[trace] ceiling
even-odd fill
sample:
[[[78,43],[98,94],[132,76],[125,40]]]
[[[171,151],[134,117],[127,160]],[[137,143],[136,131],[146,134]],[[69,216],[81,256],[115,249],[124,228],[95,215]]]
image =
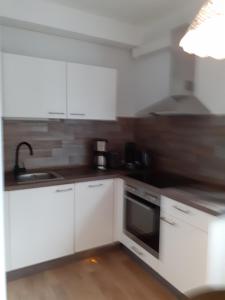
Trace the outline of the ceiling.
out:
[[[131,24],[138,25],[142,26],[155,21],[159,19],[164,18],[178,10],[183,9],[185,5],[190,4],[190,2],[199,2],[195,0],[129,0],[44,0],[46,1],[53,2],[68,6],[93,14],[101,16],[109,17],[117,20]]]

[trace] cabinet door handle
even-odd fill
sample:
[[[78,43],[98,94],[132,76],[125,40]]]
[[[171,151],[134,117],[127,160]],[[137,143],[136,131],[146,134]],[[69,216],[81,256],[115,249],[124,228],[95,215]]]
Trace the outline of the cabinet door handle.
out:
[[[85,116],[87,114],[83,113],[70,113],[71,116]]]
[[[137,255],[141,256],[145,255],[140,251],[134,246],[131,247],[131,248]]]
[[[67,188],[69,189],[57,189],[56,192],[59,193],[68,192],[74,190],[71,188]]]
[[[65,113],[59,112],[48,112],[49,115],[65,115]]]
[[[96,185],[92,184],[94,185],[88,185],[89,188],[95,188],[103,186],[103,184],[94,184]]]
[[[190,211],[189,210],[185,210],[180,208],[177,206],[173,206],[175,209],[185,214],[190,214]]]
[[[165,217],[161,217],[160,220],[172,226],[176,226],[176,223],[175,222],[171,222],[166,219]]]

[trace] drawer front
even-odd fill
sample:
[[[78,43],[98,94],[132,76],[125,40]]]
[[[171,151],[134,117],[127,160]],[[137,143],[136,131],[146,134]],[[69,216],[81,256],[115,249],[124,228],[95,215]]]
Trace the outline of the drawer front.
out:
[[[203,212],[199,210],[184,204],[171,199],[167,197],[163,196],[161,199],[161,207],[163,212],[168,213],[172,215],[176,218],[178,218],[202,230],[206,232],[208,232],[208,230],[210,223],[214,221],[215,217]]]
[[[148,252],[132,240],[124,234],[123,233],[122,240],[122,244],[132,252],[144,262],[150,267],[154,270],[158,272],[159,270],[159,260],[153,256]]]

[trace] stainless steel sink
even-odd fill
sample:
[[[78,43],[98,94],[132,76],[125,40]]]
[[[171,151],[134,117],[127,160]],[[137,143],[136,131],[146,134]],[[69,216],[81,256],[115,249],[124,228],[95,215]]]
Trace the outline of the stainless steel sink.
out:
[[[27,173],[18,175],[17,179],[15,180],[19,183],[24,183],[28,182],[32,183],[46,181],[59,180],[64,178],[60,175],[54,172],[38,172],[36,173]]]

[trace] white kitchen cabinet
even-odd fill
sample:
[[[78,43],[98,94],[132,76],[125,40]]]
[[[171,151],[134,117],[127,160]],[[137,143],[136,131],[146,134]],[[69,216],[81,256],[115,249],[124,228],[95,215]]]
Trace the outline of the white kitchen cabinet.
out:
[[[210,224],[216,220],[215,216],[210,215],[195,208],[189,206],[183,203],[179,202],[176,201],[166,197],[162,197],[161,208],[162,211],[167,213],[197,228],[202,230],[203,231],[208,232]]]
[[[4,107],[4,111],[3,113],[4,117],[21,118],[66,118],[66,63],[58,61],[25,56],[3,53],[3,75]]]
[[[154,270],[157,272],[159,272],[159,260],[146,250],[141,246],[134,241],[125,234],[122,234],[122,238],[121,243],[132,252],[140,259]]]
[[[102,180],[100,181],[96,181],[80,183],[75,184],[75,251],[78,252],[89,249],[109,244],[113,242],[113,227],[114,205],[114,180]]]
[[[11,268],[13,270],[36,264],[61,257],[72,254],[74,250],[74,185],[63,185],[59,186],[21,190],[9,192],[9,220],[10,242]]]
[[[169,214],[163,213],[162,215],[161,228],[160,235],[161,233],[160,248],[161,274],[164,278],[180,291],[185,294],[196,288],[198,288],[206,286],[207,280],[207,266],[208,244],[208,234],[196,228]]]
[[[67,63],[67,90],[68,112],[68,118],[77,119],[116,120],[116,109],[117,87],[117,71],[114,69],[100,67],[73,63]]]
[[[10,248],[10,238],[9,221],[9,192],[4,192],[4,218],[5,236],[5,249],[6,267],[6,271],[10,271],[11,269],[11,265]]]

